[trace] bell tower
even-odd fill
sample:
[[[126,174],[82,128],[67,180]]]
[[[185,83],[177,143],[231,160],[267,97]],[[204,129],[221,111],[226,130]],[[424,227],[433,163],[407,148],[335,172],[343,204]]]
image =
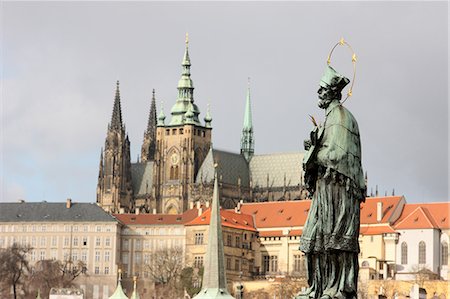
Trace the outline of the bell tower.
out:
[[[200,124],[199,117],[200,112],[194,101],[194,88],[190,72],[191,65],[188,48],[188,35],[186,35],[186,45],[182,65],[182,74],[177,86],[178,92],[177,99],[171,110],[171,119],[169,123],[165,123],[165,115],[162,109],[157,120],[155,162],[153,177],[155,197],[159,213],[179,214],[188,209],[189,201],[190,186],[194,183],[198,170],[207,154],[211,144],[211,117],[208,109],[204,125]]]

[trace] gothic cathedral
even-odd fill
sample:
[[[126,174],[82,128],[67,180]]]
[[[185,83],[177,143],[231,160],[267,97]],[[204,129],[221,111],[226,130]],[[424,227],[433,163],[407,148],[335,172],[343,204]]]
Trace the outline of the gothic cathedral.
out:
[[[206,203],[211,200],[213,190],[214,164],[218,162],[218,169],[221,204],[223,208],[234,208],[239,202],[248,201],[298,200],[306,197],[301,168],[303,153],[298,152],[277,154],[254,155],[254,142],[249,87],[247,93],[240,153],[234,153],[211,148],[212,120],[209,107],[202,123],[199,118],[200,112],[194,101],[194,88],[190,71],[191,65],[188,48],[188,41],[186,37],[186,46],[182,63],[182,74],[177,86],[178,92],[177,99],[171,110],[171,118],[168,122],[162,108],[157,116],[154,89],[151,102],[147,128],[144,135],[140,158],[133,164],[130,159],[130,143],[122,119],[119,85],[117,81],[112,118],[108,128],[104,148],[101,153],[97,189],[97,203],[107,211],[114,213],[128,213],[133,212],[175,214],[179,214],[185,211],[196,202]]]

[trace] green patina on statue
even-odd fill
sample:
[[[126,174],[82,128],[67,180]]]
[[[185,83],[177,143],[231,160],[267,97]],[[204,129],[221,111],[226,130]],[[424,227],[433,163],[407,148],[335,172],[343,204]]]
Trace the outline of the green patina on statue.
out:
[[[306,152],[303,163],[307,187],[312,195],[312,201],[307,220],[300,241],[300,250],[304,252],[306,256],[307,279],[310,287],[304,292],[298,295],[295,299],[332,299],[357,298],[358,261],[359,245],[358,241],[360,221],[360,202],[365,200],[365,183],[361,163],[361,152],[360,137],[357,122],[351,113],[341,103],[342,89],[351,81],[337,72],[328,65],[320,82],[318,107],[325,109],[326,117],[323,125],[316,125],[309,140],[305,140]]]

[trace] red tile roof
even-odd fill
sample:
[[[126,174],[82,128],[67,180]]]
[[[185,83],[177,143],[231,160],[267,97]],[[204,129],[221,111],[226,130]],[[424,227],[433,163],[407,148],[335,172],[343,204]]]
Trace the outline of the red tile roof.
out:
[[[450,207],[450,203],[446,202],[441,202],[439,203],[432,203],[410,204],[406,204],[399,219],[396,221],[395,226],[396,229],[431,229],[435,228],[444,229],[449,229],[450,227],[449,217]]]
[[[259,234],[260,237],[274,237],[283,236],[283,231],[281,230],[275,230],[271,231],[260,231]]]
[[[386,197],[368,197],[365,202],[360,205],[361,209],[360,216],[360,220],[361,224],[368,224],[385,223],[389,222],[393,212],[397,206],[403,198],[403,196],[388,196]],[[377,220],[377,206],[378,202],[382,202],[383,217],[379,223]]]
[[[390,226],[388,225],[384,225],[382,226],[366,226],[360,227],[360,234],[365,235],[379,235],[385,233],[393,233],[397,232]]]
[[[182,225],[192,220],[198,216],[198,210],[195,208],[186,211],[182,214],[175,215],[173,214],[119,214],[113,214],[114,217],[122,223],[126,225],[173,225],[178,224]]]
[[[311,202],[310,200],[304,200],[300,201],[288,201],[256,203],[245,203],[241,205],[240,209],[243,214],[254,215],[256,221],[256,227],[259,228],[284,227],[303,226],[306,220]]]
[[[303,226],[305,223],[310,208],[311,200],[301,200],[299,201],[283,201],[275,202],[253,203],[243,203],[240,208],[241,212],[245,214],[254,215],[256,220],[256,228],[284,227]],[[368,197],[365,202],[361,204],[361,224],[372,224],[379,223],[376,219],[377,209],[377,202],[383,202],[383,217],[380,223],[388,223],[394,210],[404,197],[402,196],[389,196],[387,197]]]
[[[220,212],[222,219],[222,225],[228,227],[247,230],[256,231],[253,220],[253,216],[242,213],[237,213],[232,210],[227,210],[221,209]],[[203,225],[209,225],[211,213],[211,209],[209,207],[205,212],[191,221],[185,224],[186,226]]]
[[[302,230],[300,229],[294,229],[289,232],[289,236],[301,236],[302,234]]]

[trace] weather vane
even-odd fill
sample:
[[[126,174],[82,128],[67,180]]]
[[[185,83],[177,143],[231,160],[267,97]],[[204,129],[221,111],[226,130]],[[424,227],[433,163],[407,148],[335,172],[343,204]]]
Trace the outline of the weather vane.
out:
[[[346,98],[341,102],[343,103],[350,97],[352,96],[353,88],[356,76],[356,66],[357,58],[355,53],[349,43],[342,38],[341,38],[339,42],[334,45],[329,54],[327,58],[327,64],[330,65],[331,63],[331,59],[333,52],[337,46],[347,46],[347,47],[352,53],[353,76],[352,80],[351,85],[348,92]]]

